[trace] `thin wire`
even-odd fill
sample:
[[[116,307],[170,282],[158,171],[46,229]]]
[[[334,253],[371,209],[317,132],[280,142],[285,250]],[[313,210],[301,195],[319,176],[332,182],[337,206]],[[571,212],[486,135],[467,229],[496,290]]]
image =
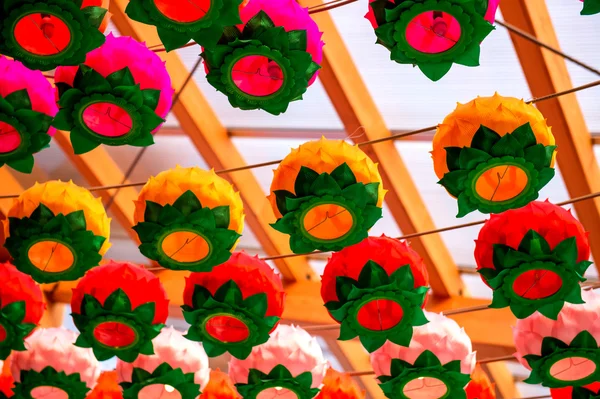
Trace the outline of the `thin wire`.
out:
[[[329,2],[318,5],[317,6],[309,7],[309,14],[313,14],[322,12],[330,10],[349,4],[350,4],[355,2],[359,0],[336,0]]]

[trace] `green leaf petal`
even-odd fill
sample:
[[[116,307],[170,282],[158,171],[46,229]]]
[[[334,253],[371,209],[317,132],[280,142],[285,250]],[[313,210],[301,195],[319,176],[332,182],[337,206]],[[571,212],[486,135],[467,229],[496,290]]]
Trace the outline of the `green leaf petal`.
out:
[[[5,101],[11,104],[15,111],[16,110],[23,109],[27,109],[31,110],[32,106],[29,95],[26,89],[22,89],[13,92],[4,97]]]
[[[480,47],[478,43],[474,42],[468,47],[467,47],[466,51],[454,59],[454,62],[458,64],[471,67],[475,67],[480,65]]]
[[[135,86],[135,79],[132,74],[129,68],[125,67],[107,76],[106,79],[112,87],[127,86]]]
[[[173,203],[173,207],[177,210],[182,214],[186,216],[202,208],[202,204],[197,197],[191,190],[187,190]]]
[[[483,125],[482,124],[473,137],[471,144],[472,147],[483,151],[489,153],[494,145],[499,141],[501,137],[499,134]]]
[[[143,100],[144,105],[148,107],[153,110],[156,110],[158,106],[160,100],[161,92],[160,90],[150,89],[144,89],[146,90],[142,90]]]
[[[545,239],[538,233],[532,229],[525,234],[519,245],[519,251],[532,255],[543,255],[551,253],[549,245]]]
[[[418,64],[419,69],[423,72],[423,74],[433,81],[437,81],[439,80],[448,73],[452,66],[452,62],[439,62],[441,63],[423,64]]]
[[[534,133],[529,122],[527,122],[516,129],[512,132],[512,136],[518,140],[523,148],[525,148],[536,145],[537,141]]]
[[[70,136],[71,143],[75,154],[80,155],[88,152],[94,149],[100,145],[100,142],[92,140],[85,134],[76,130],[72,130]],[[58,128],[57,126],[54,127]]]
[[[300,197],[306,196],[311,194],[310,189],[315,180],[319,177],[319,174],[313,170],[309,168],[302,166],[295,181],[295,196]]]
[[[118,289],[108,296],[104,303],[104,308],[109,309],[117,313],[126,313],[132,311],[130,299],[122,289]]]
[[[214,216],[215,220],[215,224],[217,228],[221,228],[226,229],[229,227],[230,221],[230,207],[226,205],[222,206],[216,207],[211,210]]]
[[[144,97],[141,90],[139,85],[134,86],[118,86],[113,89],[113,94],[124,99],[129,103],[133,105],[136,109],[140,108],[143,104]]]
[[[344,163],[337,167],[332,171],[331,176],[336,182],[339,186],[339,187],[343,189],[349,186],[357,183],[356,177],[348,165],[344,161]]]
[[[89,25],[97,29],[100,27],[106,14],[108,10],[104,8],[95,6],[89,6],[82,9],[81,11],[87,20]]]
[[[162,27],[163,26],[157,26],[157,31],[160,38],[167,52],[180,48],[187,44],[191,38],[188,32],[178,32],[174,30]]]
[[[27,154],[22,158],[14,160],[8,161],[7,164],[12,168],[22,173],[27,173],[27,174],[31,173],[34,165],[34,158],[32,154]]]
[[[492,157],[486,152],[470,147],[466,147],[462,149],[459,158],[460,169],[467,170],[474,169],[478,165],[485,162]]]
[[[493,146],[490,152],[493,156],[498,157],[508,156],[517,157],[524,157],[524,152],[519,142],[512,134],[507,134],[502,136],[500,140]]]

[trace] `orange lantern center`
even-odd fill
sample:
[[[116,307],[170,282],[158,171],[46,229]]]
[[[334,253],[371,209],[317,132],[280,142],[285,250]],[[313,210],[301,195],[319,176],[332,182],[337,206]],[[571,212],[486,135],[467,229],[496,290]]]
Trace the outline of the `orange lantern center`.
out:
[[[235,317],[230,315],[218,315],[207,320],[205,324],[205,330],[210,336],[221,342],[228,343],[236,343],[244,341],[249,338],[250,332],[248,328],[242,321]]]
[[[282,86],[284,82],[284,76],[283,71],[279,65],[274,61],[262,55],[251,55],[242,58],[235,63],[231,73],[231,77],[236,86],[243,92],[251,96],[262,97],[271,95],[277,92]]]
[[[420,377],[410,381],[403,387],[403,395],[410,399],[438,399],[443,397],[447,394],[448,390],[445,384],[439,379],[431,377]]]
[[[154,3],[159,12],[167,18],[179,23],[190,23],[195,22],[203,18],[209,11],[211,4],[211,0],[154,0]]]
[[[69,399],[69,395],[63,390],[59,388],[51,386],[41,386],[35,388],[31,390],[31,397],[35,399]]]
[[[182,397],[178,390],[173,387],[169,385],[157,384],[153,384],[144,387],[140,390],[138,394],[138,398],[151,399],[181,399]]]
[[[527,186],[529,181],[528,176],[522,168],[512,165],[497,165],[486,170],[477,178],[474,189],[479,197],[492,202],[500,202],[509,200],[514,198],[521,194]]]
[[[23,16],[17,23],[14,30],[14,36],[18,44],[27,51],[33,54],[41,56],[49,56],[58,54],[67,48],[71,41],[71,32],[65,22],[58,17],[50,14],[33,13]]]
[[[549,297],[557,293],[562,288],[562,280],[559,275],[549,270],[539,269],[527,271],[518,276],[513,283],[513,290],[517,295],[526,299],[541,299]]]
[[[4,154],[9,153],[17,149],[21,143],[21,137],[18,131],[11,125],[0,120],[0,154]]]
[[[37,242],[29,248],[28,253],[29,260],[33,266],[47,273],[60,273],[70,269],[73,265],[75,260],[74,255],[71,249],[65,245],[59,242],[50,240]]]
[[[163,239],[161,243],[161,248],[165,255],[177,262],[184,263],[190,263],[197,262],[207,257],[210,253],[211,249],[207,241],[201,236],[194,232],[188,231],[178,231],[170,234]]]
[[[423,53],[430,54],[437,54],[447,51],[456,45],[460,39],[461,33],[460,23],[450,14],[440,11],[428,11],[415,16],[408,25],[405,33],[408,44],[416,50]]]
[[[403,309],[398,303],[388,299],[376,299],[368,302],[359,309],[357,316],[357,320],[360,325],[368,330],[377,331],[386,331],[396,326],[401,322],[403,315]]]
[[[562,359],[554,363],[550,369],[550,373],[554,379],[562,381],[575,381],[580,380],[589,376],[595,372],[597,367],[595,363],[589,359],[581,357],[571,357]]]
[[[94,329],[93,334],[95,339],[101,344],[111,348],[125,348],[130,346],[136,342],[137,338],[136,332],[129,326],[123,323],[111,321],[101,323]]]
[[[308,234],[317,239],[324,240],[334,240],[342,237],[348,233],[352,228],[354,224],[354,220],[352,215],[347,209],[340,205],[336,204],[320,204],[310,209],[305,215],[303,221],[304,228]]]
[[[256,399],[296,399],[299,397],[295,393],[285,388],[276,387],[274,388],[268,388],[260,392],[256,397]]]
[[[129,114],[122,108],[115,104],[107,102],[98,102],[86,107],[82,116],[84,124],[92,131],[100,136],[109,137],[120,137],[128,134],[131,130],[133,122]]]

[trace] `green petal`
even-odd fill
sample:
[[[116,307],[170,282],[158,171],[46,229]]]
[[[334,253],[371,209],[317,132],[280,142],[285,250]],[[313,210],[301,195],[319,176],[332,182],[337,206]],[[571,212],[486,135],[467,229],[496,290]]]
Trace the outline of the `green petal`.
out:
[[[71,143],[75,154],[80,155],[88,152],[94,149],[100,145],[100,142],[92,140],[82,133],[81,133],[75,129],[71,131],[70,138]],[[55,125],[56,128],[60,128],[58,127]]]
[[[8,161],[7,165],[16,170],[22,173],[27,173],[27,174],[31,173],[34,165],[34,159],[33,155],[29,154],[21,158],[16,160]]]
[[[430,80],[435,81],[439,80],[448,73],[452,66],[452,62],[440,62],[442,63],[428,64],[419,64],[418,66],[425,76],[427,76]]]
[[[489,153],[494,145],[500,140],[501,136],[497,133],[491,129],[490,129],[485,126],[481,125],[474,136],[471,143],[472,147],[483,151]]]
[[[159,26],[157,26],[157,31],[160,38],[167,52],[180,48],[187,44],[191,38],[189,33],[177,32],[177,31]]]
[[[26,88],[21,90],[18,90],[11,93],[4,97],[5,101],[11,104],[15,111],[16,110],[23,109],[27,109],[31,110],[32,106],[29,95]]]

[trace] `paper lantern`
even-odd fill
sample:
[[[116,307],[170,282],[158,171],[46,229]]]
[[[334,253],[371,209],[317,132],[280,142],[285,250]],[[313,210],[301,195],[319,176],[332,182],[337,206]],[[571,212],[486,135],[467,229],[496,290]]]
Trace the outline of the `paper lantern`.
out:
[[[98,379],[97,384],[92,391],[85,399],[123,399],[122,390],[117,381],[117,374],[115,370],[110,372],[103,372]]]
[[[14,379],[10,370],[10,358],[5,361],[0,361],[0,367],[1,371],[0,378],[0,397],[4,398],[13,397]]]
[[[499,0],[482,1],[476,0],[416,0],[412,1],[370,0],[369,11],[366,16],[370,21],[375,31],[379,43],[391,51],[390,58],[398,63],[416,65],[432,82],[441,79],[451,68],[454,63],[472,67],[479,66],[480,44],[494,28],[492,24]]]
[[[230,27],[241,23],[239,10],[246,0],[195,0],[191,1],[179,0],[131,0],[125,11],[130,19],[146,24],[156,26],[158,35],[166,50],[170,51],[181,47],[188,43],[190,39],[202,46],[207,47],[215,46],[221,37],[226,27]]]
[[[570,387],[558,388],[550,389],[552,399],[600,399],[600,382],[596,382],[589,385],[582,387]]]
[[[428,275],[425,264],[419,255],[405,243],[388,237],[368,237],[359,243],[333,254],[326,266],[322,277],[321,294],[326,307],[333,318],[341,324],[339,340],[348,340],[358,336],[363,346],[370,352],[380,348],[388,339],[400,345],[409,345],[414,327],[428,323],[422,311],[428,290]]]
[[[555,141],[551,131],[541,113],[533,106],[515,98],[505,97],[496,94],[491,97],[479,97],[465,104],[458,104],[457,108],[439,125],[433,140],[432,156],[435,170],[441,184],[458,202],[458,218],[476,210],[484,213],[500,213],[510,209],[519,208],[538,198],[539,192],[554,176]]]
[[[316,249],[326,251],[337,251],[361,241],[368,237],[368,231],[382,216],[382,205],[385,192],[377,167],[364,152],[342,140],[328,140],[322,137],[321,140],[307,142],[286,156],[275,171],[270,191],[270,201],[277,220],[272,226],[279,231],[290,236],[290,248],[295,253],[309,253]]]
[[[424,398],[445,397],[455,399],[466,399],[465,388],[475,367],[475,354],[472,350],[472,345],[469,337],[455,321],[436,313],[424,312],[430,323],[414,328],[413,337],[409,346],[401,346],[388,341],[382,347],[371,354],[371,363],[385,395],[391,399],[407,399],[419,397]]]
[[[584,273],[591,264],[588,260],[590,256],[588,236],[580,222],[575,219],[569,211],[548,202],[539,202],[535,201],[517,210],[510,210],[498,215],[492,215],[481,230],[476,241],[475,256],[478,271],[484,281],[494,290],[492,303],[489,307],[498,308],[509,307],[516,317],[524,318],[538,311],[547,317],[555,319],[565,302],[582,304],[580,282],[585,282]]]
[[[471,380],[467,386],[465,390],[467,399],[496,399],[495,389],[495,385],[490,380],[488,376],[483,370],[479,364],[477,364],[471,376]]]
[[[228,96],[231,106],[245,110],[262,109],[276,116],[286,111],[291,101],[299,100],[316,78],[322,59],[322,50],[323,44],[317,24],[310,17],[306,8],[302,8],[295,0],[251,0],[240,10],[241,24],[226,29],[216,46],[204,47],[202,55],[206,63],[207,80],[214,88]],[[231,12],[237,11],[234,7]]]
[[[218,370],[212,370],[210,374],[210,379],[208,384],[202,392],[200,399],[241,399],[228,375]]]
[[[209,271],[215,266],[228,260],[243,230],[244,221],[243,206],[240,196],[229,182],[215,174],[213,170],[207,171],[197,168],[177,168],[159,173],[156,177],[151,178],[142,189],[136,202],[135,223],[134,229],[137,233],[141,242],[140,251],[149,258],[158,262],[161,266],[175,270]]]
[[[191,325],[186,337],[191,340],[200,341],[209,356],[213,357],[229,352],[233,357],[246,358],[251,352],[253,347],[265,343],[269,338],[269,333],[275,328],[282,314],[284,294],[281,279],[266,262],[241,252],[233,254],[228,261],[208,272],[191,274],[186,280],[184,298],[183,314],[186,321]]]
[[[581,12],[581,15],[591,15],[595,14],[600,13],[600,0],[580,0],[584,2],[583,8]]]
[[[35,0],[5,1],[0,2],[0,53],[20,61],[29,68],[46,71],[51,70],[61,65],[76,65],[83,62],[87,53],[103,44],[105,40],[104,31],[107,26],[109,18],[108,7],[109,0],[48,0],[41,2]]]
[[[54,89],[41,72],[28,69],[19,62],[0,56],[0,168],[5,164],[22,173],[31,173],[34,163],[34,154],[49,146],[54,130],[50,128],[53,118],[58,111],[55,101]]]
[[[128,145],[140,147],[148,146],[154,143],[153,134],[160,127],[171,108],[173,92],[170,78],[163,61],[143,44],[129,37],[114,37],[111,33],[101,47],[89,53],[84,63],[78,67],[59,67],[55,74],[55,80],[59,93],[59,103],[60,109],[53,123],[54,128],[70,131],[70,140],[76,154],[82,154],[92,150],[102,144],[113,146]]]
[[[153,340],[154,355],[140,355],[131,364],[118,360],[117,365],[118,380],[123,388],[125,397],[129,398],[152,399],[196,399],[200,393],[200,389],[208,383],[210,370],[208,357],[200,344],[185,339],[181,333],[171,327],[163,329],[159,335]]]
[[[0,299],[0,359],[6,360],[12,350],[25,351],[24,340],[40,322],[46,307],[41,289],[30,276],[18,271],[13,265],[6,263],[0,263]]]
[[[103,361],[115,356],[124,361],[133,362],[139,354],[150,355],[154,354],[152,341],[160,332],[168,316],[168,299],[158,277],[141,266],[125,263],[110,262],[89,271],[74,288],[71,303],[72,314],[74,323],[81,333],[76,344],[81,347],[92,348],[97,359]]]
[[[62,328],[37,329],[26,341],[27,350],[22,352],[14,352],[11,358],[11,370],[16,383],[14,390],[15,398],[39,398],[58,399],[62,398],[77,399],[84,399],[87,393],[94,387],[100,374],[100,365],[93,355],[91,350],[80,348],[74,345],[77,338],[77,334]]]
[[[84,275],[86,271],[99,264],[103,254],[109,249],[110,222],[100,198],[94,197],[88,190],[69,182],[55,180],[40,184],[36,184],[23,192],[14,202],[8,213],[8,223],[5,222],[7,237],[5,246],[13,258],[15,266],[21,271],[32,276],[39,283],[76,280]]]
[[[539,384],[551,388],[560,388],[570,386],[579,387],[600,381],[600,295],[592,291],[585,291],[581,294],[586,304],[565,304],[558,316],[557,320],[550,319],[537,312],[527,318],[517,321],[516,326],[513,330],[517,359],[532,372],[524,382],[532,384]]]
[[[321,349],[315,338],[311,337],[306,331],[298,327],[287,325],[280,325],[272,334],[268,342],[253,349],[249,357],[243,361],[233,357],[229,363],[229,374],[241,396],[245,399],[288,397],[294,397],[298,399],[311,399],[318,393],[328,366]]]
[[[365,399],[365,391],[361,390],[354,378],[347,374],[338,372],[332,368],[329,368],[325,376],[321,390],[315,399]]]

